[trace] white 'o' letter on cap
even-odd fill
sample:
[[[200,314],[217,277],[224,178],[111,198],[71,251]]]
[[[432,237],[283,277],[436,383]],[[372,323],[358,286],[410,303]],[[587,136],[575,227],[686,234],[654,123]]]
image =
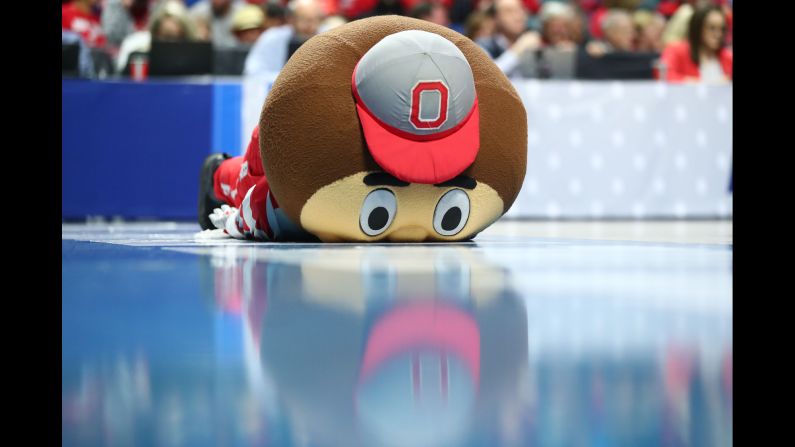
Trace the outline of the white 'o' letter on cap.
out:
[[[431,135],[454,128],[465,120],[472,110],[477,98],[472,70],[465,56],[457,46],[440,35],[418,30],[409,30],[386,36],[369,50],[358,63],[354,78],[354,86],[361,102],[383,124],[407,133],[420,136]]]

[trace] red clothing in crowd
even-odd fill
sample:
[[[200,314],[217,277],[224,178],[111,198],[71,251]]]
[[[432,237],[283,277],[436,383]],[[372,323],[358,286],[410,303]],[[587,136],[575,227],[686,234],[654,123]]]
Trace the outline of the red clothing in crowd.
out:
[[[661,0],[657,6],[657,12],[663,15],[667,18],[670,18],[682,4],[689,3],[693,3],[681,0]],[[713,0],[712,3],[718,6],[724,7],[728,5],[727,0]]]
[[[72,31],[81,35],[87,45],[91,47],[102,47],[106,44],[106,39],[102,30],[99,18],[90,13],[80,10],[74,3],[62,4],[62,29]]]
[[[600,6],[594,10],[590,16],[589,21],[589,30],[592,38],[597,39],[603,39],[604,35],[601,23],[603,19],[607,12],[607,8]]]
[[[339,7],[339,11],[344,15],[350,19],[355,19],[375,9],[379,0],[337,0]],[[409,14],[412,8],[425,1],[436,2],[440,3],[449,9],[453,6],[453,0],[398,0],[405,14]],[[541,6],[541,0],[522,0],[525,6],[531,14],[537,14]],[[474,0],[472,6],[476,11],[480,0]]]
[[[530,14],[535,15],[540,11],[542,4],[542,0],[521,0],[527,10]],[[473,7],[476,11],[479,9],[481,0],[473,0]],[[452,3],[452,0],[451,2],[445,2],[449,7]]]
[[[328,16],[340,14],[340,6],[341,0],[320,0],[321,6],[326,16]]]
[[[686,41],[682,41],[673,43],[667,46],[662,53],[661,58],[666,67],[666,80],[674,82],[681,82],[688,78],[700,79],[700,73],[699,66],[693,62],[690,56],[690,44]],[[732,80],[733,52],[728,48],[724,48],[718,55],[718,61],[724,73],[728,79]]]
[[[340,0],[339,7],[343,15],[349,19],[355,19],[374,9],[377,4],[377,0]]]

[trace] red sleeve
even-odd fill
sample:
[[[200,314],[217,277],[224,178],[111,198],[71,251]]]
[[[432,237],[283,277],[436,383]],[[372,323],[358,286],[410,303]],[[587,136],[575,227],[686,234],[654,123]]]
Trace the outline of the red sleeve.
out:
[[[724,72],[729,79],[733,79],[732,70],[733,72],[733,52],[730,48],[725,48],[721,53],[720,58],[720,62]]]
[[[523,0],[523,2],[526,8],[534,15],[538,13],[541,7],[541,3],[540,0]]]
[[[662,62],[665,66],[666,74],[666,80],[673,82],[682,82],[688,74],[683,59],[683,50],[688,50],[678,43],[674,43],[665,47],[661,55]],[[686,58],[688,55],[684,54]]]
[[[238,209],[238,213],[234,216],[234,220],[227,221],[227,233],[236,238],[244,238],[265,241],[273,240],[273,233],[267,215],[267,200],[269,200],[269,185],[264,173],[259,150],[259,134],[258,127],[254,128],[244,156],[233,158],[224,162],[218,170],[221,175],[218,179],[222,191],[225,185],[228,190],[233,183],[236,193],[234,203]],[[225,193],[222,197],[229,197]],[[220,193],[216,189],[216,194]]]
[[[365,13],[373,10],[377,4],[377,0],[342,0],[340,3],[340,8],[346,17],[352,20],[357,18]]]
[[[603,39],[603,34],[601,24],[602,20],[607,12],[607,9],[604,7],[600,7],[592,13],[590,20],[589,29],[591,34],[594,39]]]
[[[248,171],[250,175],[258,177],[260,176],[264,176],[264,172],[259,146],[259,127],[257,124],[253,131],[245,153],[245,158],[248,163]]]
[[[70,5],[69,4],[62,6],[62,29],[66,29],[71,30],[71,23],[73,15],[70,9]]]

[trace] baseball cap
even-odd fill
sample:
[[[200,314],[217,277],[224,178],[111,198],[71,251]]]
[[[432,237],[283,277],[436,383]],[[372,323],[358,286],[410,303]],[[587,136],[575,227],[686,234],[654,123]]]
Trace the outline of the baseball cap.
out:
[[[411,183],[436,184],[454,178],[474,162],[479,148],[479,108],[472,70],[465,56],[455,44],[437,34],[416,30],[409,30],[386,36],[365,53],[353,70],[352,89],[357,111],[368,148],[375,161],[388,173],[401,180]]]
[[[256,28],[259,28],[263,26],[265,19],[265,15],[262,9],[258,6],[248,4],[243,6],[236,11],[233,17],[232,29],[235,31],[243,31]]]

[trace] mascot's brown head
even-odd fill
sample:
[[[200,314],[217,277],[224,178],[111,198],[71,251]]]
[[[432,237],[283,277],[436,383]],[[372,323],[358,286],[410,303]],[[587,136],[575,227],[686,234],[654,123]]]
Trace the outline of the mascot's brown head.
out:
[[[424,21],[396,16],[382,16],[351,22],[308,40],[291,58],[277,78],[264,105],[260,120],[260,149],[265,171],[273,194],[288,217],[323,241],[452,241],[469,239],[494,222],[512,206],[525,175],[527,126],[525,110],[513,86],[483,50],[467,38],[447,28]]]

